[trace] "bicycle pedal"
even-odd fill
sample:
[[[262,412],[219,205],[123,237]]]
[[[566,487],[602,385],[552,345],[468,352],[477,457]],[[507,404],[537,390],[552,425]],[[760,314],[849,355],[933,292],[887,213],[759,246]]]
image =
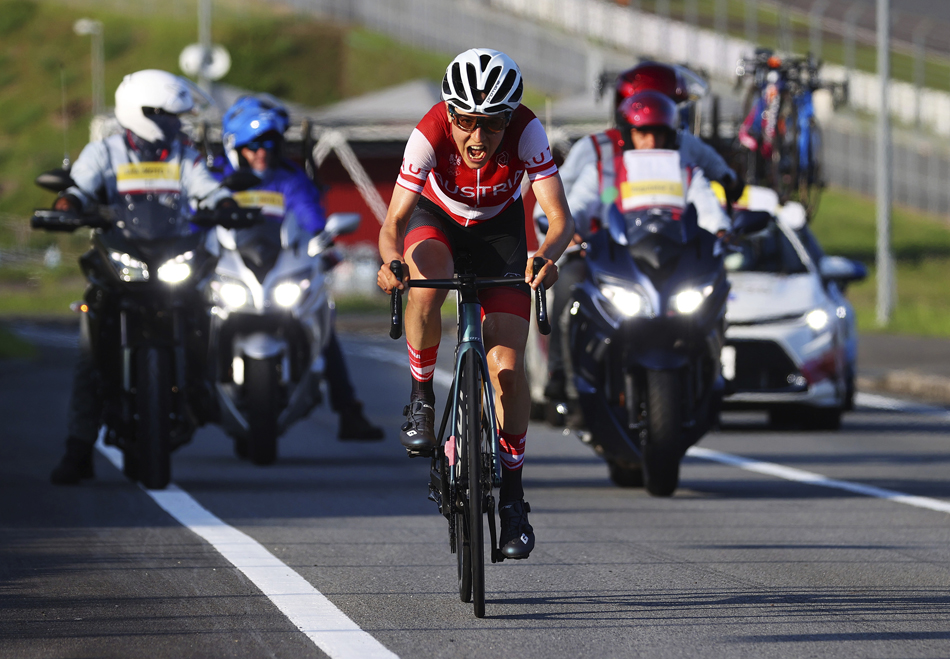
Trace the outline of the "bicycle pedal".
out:
[[[433,457],[435,446],[430,448],[422,449],[412,449],[406,448],[406,451],[409,458],[418,458],[422,457],[429,458]]]

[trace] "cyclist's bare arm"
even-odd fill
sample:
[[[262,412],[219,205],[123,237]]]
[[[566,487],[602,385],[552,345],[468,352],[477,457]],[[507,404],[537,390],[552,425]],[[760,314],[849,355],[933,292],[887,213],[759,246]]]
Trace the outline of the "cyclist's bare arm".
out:
[[[408,221],[421,195],[396,184],[385,220],[380,230],[378,246],[383,264],[378,273],[377,284],[387,293],[391,293],[394,286],[401,290],[405,287],[391,272],[389,265],[393,260],[404,261],[403,253],[405,232]],[[406,269],[404,275],[409,274]]]
[[[559,175],[533,181],[532,187],[541,209],[548,218],[549,226],[545,239],[534,255],[545,259],[546,263],[539,273],[537,278],[533,277],[532,258],[529,258],[526,266],[525,279],[535,290],[542,281],[549,288],[557,279],[557,269],[554,263],[569,245],[574,235],[574,224]]]

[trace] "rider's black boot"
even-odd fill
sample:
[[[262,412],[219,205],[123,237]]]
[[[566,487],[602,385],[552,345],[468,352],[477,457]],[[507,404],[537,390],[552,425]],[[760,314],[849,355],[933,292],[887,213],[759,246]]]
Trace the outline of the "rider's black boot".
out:
[[[91,479],[95,477],[93,465],[93,454],[94,444],[72,437],[66,439],[66,453],[50,474],[50,483],[57,485],[74,485],[85,479]]]
[[[527,514],[530,510],[530,506],[522,498],[500,505],[499,514],[501,521],[500,540],[499,544],[502,552],[506,558],[517,559],[527,559],[534,546],[535,540],[533,529],[529,523]]]
[[[382,440],[385,435],[382,429],[374,425],[364,416],[362,402],[355,401],[339,412],[339,420],[338,439],[343,440],[371,441]]]
[[[407,419],[401,428],[400,441],[405,448],[412,453],[425,454],[430,454],[437,442],[434,431],[434,421],[435,411],[433,405],[424,400],[418,399],[412,401],[403,411]]]

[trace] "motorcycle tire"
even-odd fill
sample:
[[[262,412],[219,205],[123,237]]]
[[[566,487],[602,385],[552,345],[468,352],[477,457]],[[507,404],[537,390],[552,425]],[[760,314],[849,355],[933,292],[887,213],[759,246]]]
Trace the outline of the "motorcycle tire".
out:
[[[672,496],[678,485],[680,462],[682,455],[682,400],[680,372],[675,370],[647,371],[647,438],[643,448],[643,471],[645,488],[650,495],[665,497]]]
[[[245,363],[245,397],[249,430],[247,441],[247,457],[253,464],[261,466],[273,464],[277,457],[279,373],[279,361],[275,359],[260,359],[246,358]]]
[[[127,475],[132,475],[148,489],[164,489],[171,481],[171,449],[170,442],[172,402],[172,390],[171,355],[165,350],[155,347],[145,347],[136,352],[136,381],[135,406],[137,419],[135,426],[135,443],[127,453],[132,453],[134,458],[125,471]]]

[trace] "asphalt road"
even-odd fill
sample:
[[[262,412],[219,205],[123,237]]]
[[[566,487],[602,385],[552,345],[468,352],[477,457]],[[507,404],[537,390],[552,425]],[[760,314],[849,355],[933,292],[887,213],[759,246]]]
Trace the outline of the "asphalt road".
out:
[[[304,580],[369,636],[399,657],[888,657],[950,657],[950,440],[950,415],[929,408],[886,410],[887,401],[863,397],[876,406],[849,413],[839,433],[769,432],[756,414],[728,415],[723,431],[705,437],[699,447],[807,472],[750,464],[751,471],[701,457],[686,458],[680,490],[670,499],[651,498],[641,490],[622,490],[609,485],[604,464],[577,440],[547,427],[531,427],[524,478],[539,544],[529,560],[487,567],[487,618],[479,620],[457,598],[454,557],[448,552],[446,524],[426,497],[427,463],[406,459],[395,434],[408,386],[404,349],[384,337],[348,334],[343,341],[359,392],[375,420],[391,429],[384,443],[338,443],[335,417],[323,407],[281,439],[279,464],[257,469],[235,459],[227,436],[207,427],[173,457],[176,486],[227,525],[244,533],[284,564],[286,575]],[[53,488],[46,479],[60,452],[73,349],[47,346],[37,362],[0,362],[0,612],[0,657],[319,657],[323,652],[270,598],[211,545],[161,509],[147,492],[129,483],[101,454],[96,457],[97,480],[76,488]],[[926,498],[890,501],[840,488],[858,483]]]

